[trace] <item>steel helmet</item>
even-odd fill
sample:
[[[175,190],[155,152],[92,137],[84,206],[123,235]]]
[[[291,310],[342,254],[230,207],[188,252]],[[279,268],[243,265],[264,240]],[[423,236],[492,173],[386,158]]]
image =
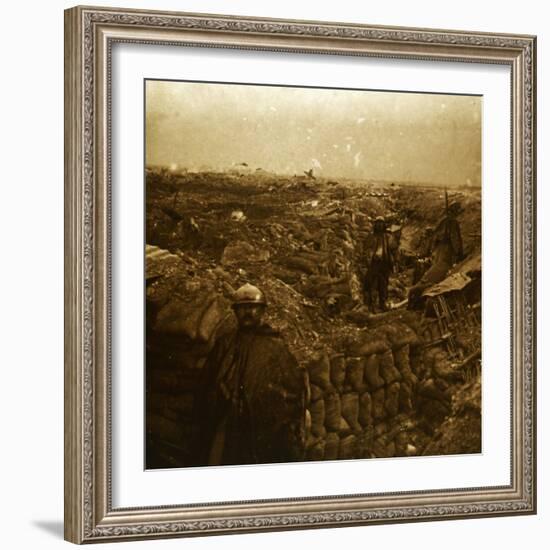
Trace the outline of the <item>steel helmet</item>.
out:
[[[451,213],[455,214],[459,214],[463,211],[461,203],[457,201],[453,201],[448,207],[448,211]]]
[[[258,288],[248,283],[246,283],[237,290],[236,291],[233,296],[233,305],[246,304],[259,304],[266,305],[266,301],[264,293]]]

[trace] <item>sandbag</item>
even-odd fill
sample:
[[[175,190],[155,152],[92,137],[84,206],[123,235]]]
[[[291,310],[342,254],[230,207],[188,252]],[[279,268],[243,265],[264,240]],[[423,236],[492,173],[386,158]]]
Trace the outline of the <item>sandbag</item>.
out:
[[[335,282],[329,286],[321,287],[314,287],[313,291],[311,291],[308,293],[313,295],[318,298],[325,298],[333,294],[350,295],[350,288],[348,280],[343,282]]]
[[[395,456],[396,454],[396,447],[394,442],[392,440],[386,447],[384,451],[385,457],[390,458]]]
[[[367,356],[384,352],[390,348],[389,344],[382,333],[378,333],[375,331],[366,331],[353,339],[347,346],[347,354],[351,356]]]
[[[310,393],[311,395],[310,402],[314,403],[315,402],[323,398],[323,391],[318,385],[311,383],[310,384]]]
[[[215,298],[205,310],[200,320],[197,335],[203,342],[209,342],[216,329],[224,319],[227,314],[228,309],[226,300],[220,296],[216,296]]]
[[[320,439],[320,438],[310,433],[307,437],[305,443],[305,445],[306,451],[317,443]]]
[[[434,365],[436,355],[438,355],[442,352],[438,348],[434,347],[430,347],[425,350],[422,357],[422,361],[420,363],[425,370],[431,370]]]
[[[418,383],[418,377],[411,371],[409,372],[404,374],[403,377],[402,381],[407,383],[412,387],[410,388],[415,388]]]
[[[284,263],[285,267],[302,271],[308,274],[314,274],[319,272],[318,268],[318,264],[312,261],[302,257],[298,256],[292,256],[284,258]]]
[[[398,348],[407,345],[414,345],[418,343],[418,338],[414,330],[413,330],[407,325],[401,322],[394,322],[394,323],[386,325],[383,328],[387,338],[390,343],[392,348]]]
[[[410,435],[405,431],[399,431],[394,440],[395,448],[395,456],[408,456],[409,451],[410,453],[409,447]]]
[[[345,418],[341,417],[339,426],[338,433],[340,437],[341,438],[351,434],[352,430]]]
[[[205,314],[216,300],[216,296],[200,294],[187,303],[179,298],[174,298],[159,310],[154,326],[154,331],[170,334],[179,334],[184,335],[193,340],[200,338],[204,338],[205,334],[199,334],[201,320]],[[217,306],[212,310],[217,312]]]
[[[311,401],[311,385],[308,372],[306,368],[300,367],[300,371],[301,371],[304,379],[305,389],[306,390],[305,397],[305,402],[307,408],[310,405]]]
[[[406,325],[416,333],[420,330],[422,316],[417,311],[413,310],[400,310],[399,321]]]
[[[399,411],[399,402],[400,382],[394,382],[386,388],[386,397],[385,406],[387,414],[391,418],[395,417]]]
[[[326,442],[325,440],[321,438],[316,441],[313,445],[306,449],[306,459],[312,461],[318,461],[323,460],[325,456],[325,452]]]
[[[305,428],[305,433],[307,434],[311,434],[312,430],[312,420],[311,413],[309,409],[305,409],[305,420],[304,424]]]
[[[379,371],[380,363],[378,355],[374,354],[366,357],[365,364],[364,376],[367,383],[371,392],[372,392],[380,388],[384,385],[384,379],[380,375]]]
[[[374,431],[372,427],[369,427],[360,434],[357,438],[357,458],[371,458],[371,451],[373,440],[373,435]]]
[[[371,426],[373,424],[372,411],[372,400],[371,396],[369,392],[365,392],[360,395],[359,402],[359,412],[358,419],[360,423],[363,427]]]
[[[340,395],[334,392],[325,395],[325,401],[324,399],[325,407],[325,426],[328,431],[337,431],[340,429],[341,413],[341,404]]]
[[[265,262],[269,259],[270,255],[269,250],[263,250],[245,241],[236,241],[228,244],[225,248],[222,255],[221,262],[222,265],[227,265],[248,263]]]
[[[328,357],[325,353],[318,353],[308,362],[307,368],[311,382],[319,386],[324,391],[331,389],[330,374],[330,363]]]
[[[362,428],[358,420],[359,410],[359,395],[356,393],[349,393],[342,395],[341,400],[342,415],[348,424],[353,433],[361,432]]]
[[[323,263],[329,260],[329,256],[327,254],[323,253],[305,250],[300,251],[300,257],[301,257],[319,264]],[[308,234],[311,239],[311,236],[308,232]]]
[[[336,390],[340,393],[342,393],[346,374],[346,363],[344,355],[340,354],[330,357],[330,375],[331,381]]]
[[[422,349],[418,347],[409,347],[409,356],[411,369],[414,374],[418,376],[420,372],[424,369],[424,365],[423,358],[424,354]]]
[[[397,337],[397,333],[399,329],[399,324],[395,321],[390,323],[379,326],[378,329],[384,336],[388,342],[391,348],[395,347],[394,342]]]
[[[347,359],[346,370],[346,383],[356,392],[361,393],[367,388],[364,380],[365,358],[361,357],[351,357]]]
[[[314,402],[310,404],[311,424],[311,430],[313,434],[320,437],[324,437],[326,435],[325,422],[325,403],[322,399]]]
[[[394,359],[397,369],[406,368],[410,368],[410,357],[411,349],[410,345],[407,345],[394,349]]]
[[[375,439],[373,442],[372,447],[372,451],[373,455],[377,458],[387,458],[386,450],[388,445],[387,437],[384,435]]]
[[[399,348],[393,350],[394,363],[396,367],[400,372],[403,376],[407,372],[411,371],[410,360],[410,346],[406,345]]]
[[[385,388],[383,387],[377,390],[371,394],[372,398],[372,414],[374,419],[378,420],[382,419],[386,417],[385,400]]]
[[[405,381],[401,382],[399,394],[399,411],[407,413],[412,412],[413,408],[413,396],[412,387],[409,382],[404,380]]]
[[[399,347],[406,345],[411,346],[415,346],[419,344],[420,340],[416,331],[413,327],[403,324],[403,330],[399,333],[399,337],[396,342],[396,346]]]
[[[380,355],[379,366],[379,372],[385,383],[387,385],[391,384],[396,381],[400,381],[402,377],[400,373],[396,368],[394,364],[393,354],[391,350],[389,350],[384,353]]]
[[[273,276],[277,278],[290,285],[296,284],[296,283],[300,282],[301,278],[301,273],[287,269],[283,267],[275,264],[272,268],[272,272]]]
[[[340,442],[339,451],[338,455],[339,459],[350,459],[355,457],[357,449],[357,437],[354,435],[349,435],[339,440]]]
[[[340,439],[337,433],[333,432],[328,433],[325,441],[324,460],[334,460],[338,459],[339,451]]]
[[[373,448],[373,454],[378,458],[389,458],[395,456],[395,444],[393,441],[389,441],[386,435],[384,435],[374,440],[372,448]]]
[[[374,427],[374,436],[376,439],[387,433],[389,428],[388,423],[385,421],[381,421],[376,423]]]

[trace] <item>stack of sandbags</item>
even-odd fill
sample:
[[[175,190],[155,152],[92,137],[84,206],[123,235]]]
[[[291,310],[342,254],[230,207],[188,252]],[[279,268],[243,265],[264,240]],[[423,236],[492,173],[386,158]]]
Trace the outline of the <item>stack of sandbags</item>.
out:
[[[334,389],[331,382],[331,364],[328,355],[324,352],[318,352],[309,359],[307,365],[307,369],[309,384],[309,395],[308,412],[311,418],[311,424],[306,443],[306,458],[310,460],[323,460],[325,455],[327,431],[325,426],[327,421],[327,409],[325,396],[330,395],[335,393]],[[329,406],[328,414],[333,415],[333,411]]]
[[[325,409],[326,413],[325,418],[325,425],[327,430],[331,432],[338,432],[342,431],[347,432],[350,428],[342,417],[341,400],[341,396],[335,391],[325,394]]]
[[[361,409],[360,396],[366,389],[364,378],[364,363],[362,358],[347,358],[342,354],[334,354],[330,356],[326,353],[321,352],[312,357],[307,366],[310,388],[310,398],[308,409],[311,419],[311,426],[306,449],[307,457],[312,460],[346,458],[354,458],[358,456],[357,447],[357,437],[363,433],[363,426],[359,420],[359,416],[371,426],[372,420],[369,397]],[[323,454],[320,459],[321,449]]]
[[[330,359],[330,379],[333,386],[338,393],[342,394],[344,390],[344,383],[346,379],[346,357],[342,354],[335,354]]]
[[[335,460],[339,458],[340,439],[337,433],[333,432],[327,434],[325,446],[325,453],[324,460]]]
[[[331,367],[329,358],[327,354],[323,352],[318,352],[311,357],[307,365],[307,369],[309,376],[310,384],[317,386],[322,393],[332,390],[330,375]]]
[[[324,438],[326,437],[325,418],[325,402],[322,398],[310,403],[309,410],[311,418],[311,432],[314,436]]]
[[[192,340],[198,340],[204,342],[209,342],[217,329],[223,322],[229,311],[228,302],[219,294],[207,287],[188,301],[179,296],[175,296],[159,310],[153,327],[154,331],[161,333],[184,336]]]
[[[359,421],[359,394],[355,392],[351,392],[342,395],[341,400],[341,405],[342,415],[352,433],[358,434],[362,431],[362,427]]]
[[[399,321],[394,321],[382,326],[378,329],[384,332],[391,348],[396,349],[406,345],[416,345],[419,341],[416,332],[409,326],[403,322]]]
[[[345,343],[346,351],[346,356],[365,357],[375,354],[382,353],[391,348],[384,331],[376,329],[366,329],[355,334]]]
[[[411,366],[410,353],[417,343],[416,333],[403,322],[397,321],[354,333],[352,340],[345,343],[340,354],[318,353],[310,359],[307,368],[310,380],[310,404],[311,425],[307,456],[313,460],[327,460],[394,456],[397,451],[403,452],[403,441],[393,442],[397,426],[404,416],[408,418],[414,414],[415,393],[418,379]]]
[[[365,379],[365,359],[362,357],[348,357],[346,363],[345,390],[355,392],[359,395],[368,389]]]

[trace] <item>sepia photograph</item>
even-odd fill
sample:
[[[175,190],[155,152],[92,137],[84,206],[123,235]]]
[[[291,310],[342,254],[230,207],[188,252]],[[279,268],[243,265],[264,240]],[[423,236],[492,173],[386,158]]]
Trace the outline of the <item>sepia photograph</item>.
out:
[[[481,354],[482,228],[482,96],[382,90],[345,89],[149,79],[145,81],[145,275],[145,468],[154,469],[472,454],[482,453],[482,358]]]

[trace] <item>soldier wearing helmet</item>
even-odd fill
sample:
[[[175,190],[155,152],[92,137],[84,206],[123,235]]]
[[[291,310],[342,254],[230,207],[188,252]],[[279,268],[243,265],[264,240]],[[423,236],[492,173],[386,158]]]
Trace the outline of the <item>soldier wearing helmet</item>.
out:
[[[422,293],[431,286],[445,279],[450,269],[464,258],[463,245],[460,226],[457,216],[464,212],[460,202],[454,201],[446,207],[444,216],[440,220],[433,232],[431,246],[432,255],[431,260],[431,266],[414,286],[409,289],[408,304],[409,309],[418,309],[422,307]]]
[[[235,292],[232,306],[237,322],[236,326],[219,337],[208,357],[204,368],[200,391],[196,398],[195,416],[199,429],[197,453],[197,465],[216,465],[285,462],[303,459],[305,443],[305,407],[306,385],[304,372],[299,366],[280,334],[262,321],[267,305],[266,297],[260,289],[247,283]]]
[[[233,299],[233,310],[237,318],[238,323],[241,328],[248,328],[259,327],[267,305],[265,297],[262,291],[256,287],[247,283],[239,288],[235,293]]]
[[[364,254],[367,266],[367,270],[364,281],[364,287],[366,303],[370,310],[374,312],[374,294],[377,294],[379,310],[384,311],[387,309],[386,303],[388,295],[389,276],[393,269],[395,264],[395,251],[391,244],[389,236],[387,232],[385,219],[381,216],[375,218],[373,225],[373,231],[364,246],[365,253]]]

